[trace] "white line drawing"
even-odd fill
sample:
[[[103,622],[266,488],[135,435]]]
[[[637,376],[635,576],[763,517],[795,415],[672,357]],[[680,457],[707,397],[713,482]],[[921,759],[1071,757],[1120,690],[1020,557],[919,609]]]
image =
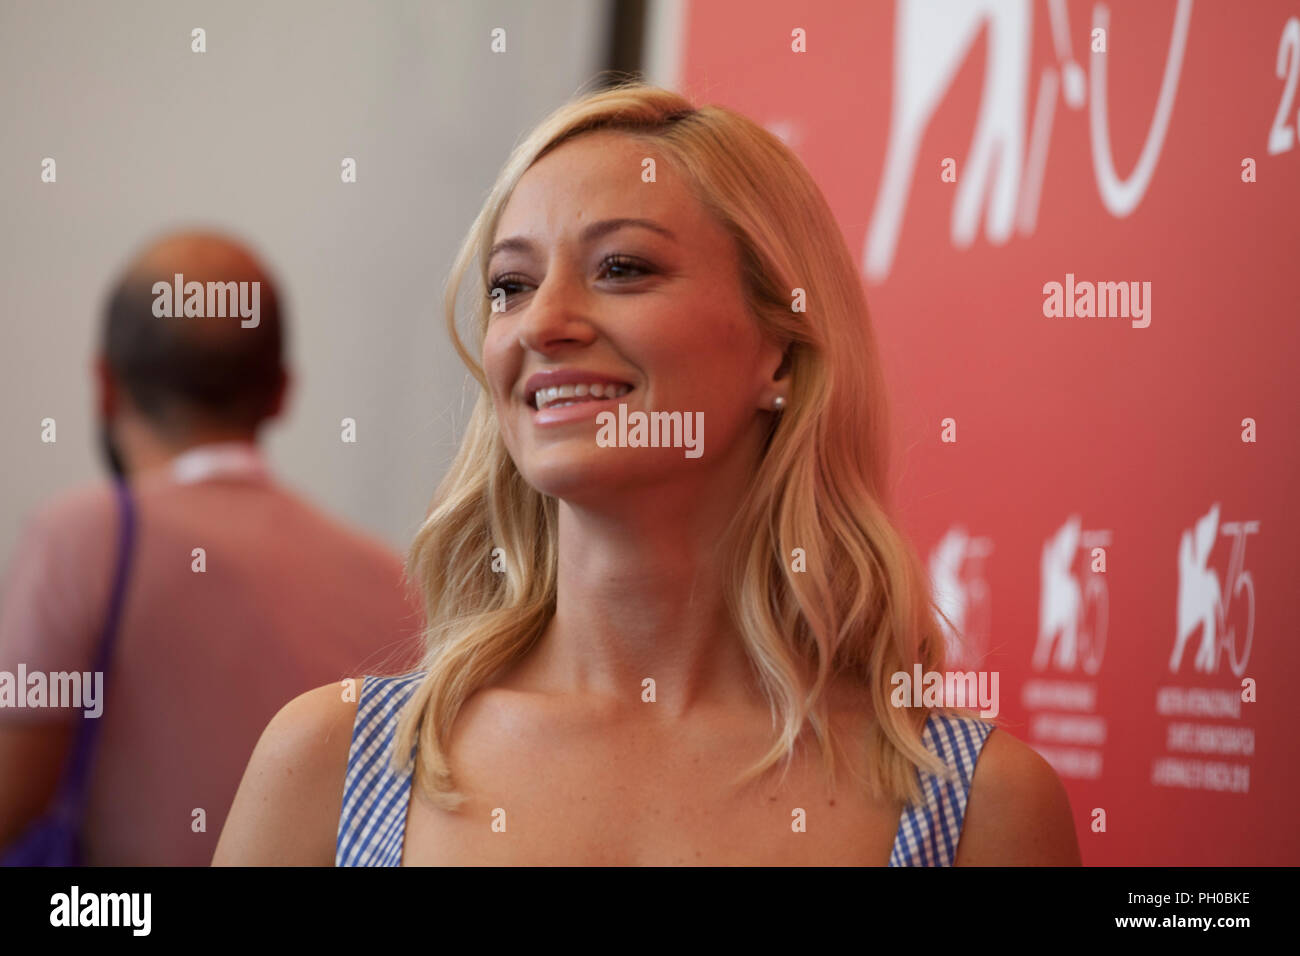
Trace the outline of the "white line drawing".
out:
[[[970,247],[976,237],[981,211],[987,206],[986,239],[995,246],[1006,244],[1014,227],[1027,236],[1034,233],[1058,90],[1071,109],[1088,107],[1092,163],[1098,192],[1105,208],[1118,219],[1133,213],[1150,186],[1172,115],[1190,23],[1192,0],[1179,0],[1155,109],[1139,158],[1127,180],[1116,172],[1110,140],[1106,52],[1091,52],[1086,78],[1070,47],[1066,0],[1048,0],[1049,18],[1058,65],[1045,67],[1040,75],[1029,141],[1026,148],[1027,95],[1032,44],[1032,0],[898,0],[895,21],[892,110],[885,162],[863,254],[863,270],[871,282],[887,278],[895,256],[925,130],[986,23],[988,48],[983,89],[970,148],[958,177],[951,222],[951,241],[958,250]],[[1092,29],[1109,30],[1109,8],[1098,2],[1092,9]]]
[[[1044,544],[1040,564],[1040,599],[1038,636],[1031,665],[1037,670],[1045,670],[1050,663],[1058,670],[1073,671],[1077,666],[1090,675],[1098,674],[1104,655],[1108,622],[1108,591],[1103,574],[1087,571],[1085,584],[1081,585],[1073,570],[1083,533],[1080,516],[1074,515]]]
[[[1252,572],[1244,569],[1244,556],[1247,536],[1260,530],[1260,521],[1226,522],[1219,528],[1220,506],[1216,502],[1193,528],[1182,531],[1178,551],[1177,630],[1169,671],[1177,673],[1187,642],[1197,630],[1201,630],[1201,640],[1193,661],[1194,670],[1207,673],[1217,673],[1221,651],[1227,650],[1230,669],[1238,677],[1243,675],[1248,664],[1253,640],[1256,604]],[[1227,574],[1226,587],[1221,587],[1218,573],[1207,564],[1216,536],[1216,531],[1234,539]],[[1239,650],[1237,621],[1232,613],[1234,603],[1244,593],[1246,619],[1245,635]],[[1229,597],[1226,605],[1223,599],[1225,591]]]

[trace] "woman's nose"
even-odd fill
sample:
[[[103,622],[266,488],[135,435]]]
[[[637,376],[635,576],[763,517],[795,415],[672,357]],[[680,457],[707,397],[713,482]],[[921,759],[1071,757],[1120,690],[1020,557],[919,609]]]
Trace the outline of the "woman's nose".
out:
[[[560,270],[552,269],[526,304],[519,325],[520,344],[538,351],[546,351],[560,344],[591,341],[595,334],[586,312],[587,302],[580,279]]]

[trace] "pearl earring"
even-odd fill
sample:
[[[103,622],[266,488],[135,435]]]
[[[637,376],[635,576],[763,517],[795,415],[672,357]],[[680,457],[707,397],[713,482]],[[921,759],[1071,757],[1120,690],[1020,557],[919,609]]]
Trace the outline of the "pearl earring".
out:
[[[779,395],[774,398],[773,405],[774,409],[779,412],[784,410],[786,403],[786,399],[782,396]]]

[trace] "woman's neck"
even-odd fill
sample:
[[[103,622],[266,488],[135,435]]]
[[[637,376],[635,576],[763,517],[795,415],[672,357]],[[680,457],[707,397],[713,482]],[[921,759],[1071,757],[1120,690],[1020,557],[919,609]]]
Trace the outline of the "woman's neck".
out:
[[[659,711],[681,716],[695,706],[752,704],[755,698],[747,655],[725,602],[725,581],[737,554],[722,543],[738,497],[730,494],[730,509],[686,493],[675,496],[665,488],[654,488],[642,502],[590,510],[560,502],[557,612],[523,669],[531,687],[641,707],[651,679]]]

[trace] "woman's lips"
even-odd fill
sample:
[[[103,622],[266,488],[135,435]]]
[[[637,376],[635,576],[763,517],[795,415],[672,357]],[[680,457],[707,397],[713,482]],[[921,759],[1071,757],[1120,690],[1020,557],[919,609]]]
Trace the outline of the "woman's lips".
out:
[[[531,409],[534,424],[541,426],[566,423],[588,419],[593,417],[602,410],[613,410],[626,401],[634,389],[620,396],[609,398],[593,398],[586,396],[579,400],[575,397],[572,404],[563,404],[553,405],[540,409]]]

